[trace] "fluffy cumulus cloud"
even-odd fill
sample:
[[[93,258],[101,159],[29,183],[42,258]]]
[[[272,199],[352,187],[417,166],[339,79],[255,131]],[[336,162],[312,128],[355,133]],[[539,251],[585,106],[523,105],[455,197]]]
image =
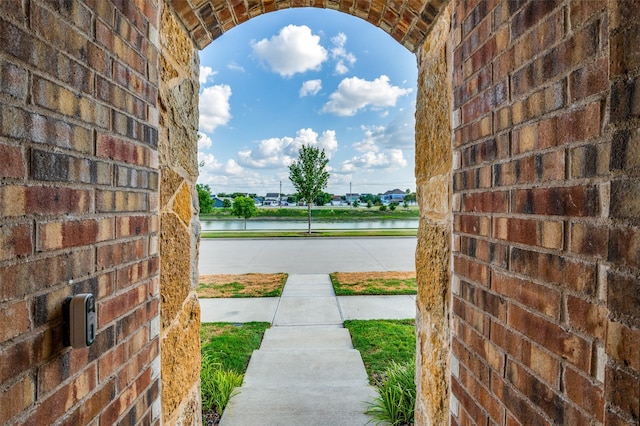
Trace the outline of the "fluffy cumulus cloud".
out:
[[[226,85],[216,85],[205,88],[200,95],[199,103],[200,119],[200,128],[205,131],[212,132],[219,126],[226,125],[231,118],[229,98],[230,99],[232,92],[230,86]]]
[[[253,43],[252,48],[255,55],[266,62],[273,71],[278,73],[284,77],[290,77],[297,73],[302,73],[311,70],[319,70],[322,64],[328,57],[328,52],[320,43],[320,36],[312,34],[310,27],[304,26],[288,25],[280,30],[279,34],[273,36],[269,39],[263,39],[257,42]]]
[[[319,147],[323,149],[329,158],[337,151],[338,147],[335,131],[331,130],[327,130],[321,135],[311,129],[307,128],[298,130],[295,137],[271,138],[260,141],[255,149],[249,149],[243,150],[238,153],[239,164],[245,167],[257,169],[286,167],[292,163],[298,156],[299,149],[304,145],[310,145]]]
[[[380,152],[369,151],[359,156],[355,156],[351,159],[342,163],[342,172],[352,172],[358,169],[377,169],[402,168],[407,166],[407,160],[404,158],[402,150],[398,149],[390,149]]]
[[[210,148],[212,145],[212,141],[209,136],[199,131],[198,136],[198,149],[201,150]]]
[[[200,66],[199,79],[200,84],[204,84],[213,79],[213,77],[218,73],[211,68],[212,67],[204,66]]]
[[[356,114],[360,110],[370,106],[380,108],[395,106],[398,98],[412,92],[412,88],[406,89],[391,85],[389,79],[385,74],[372,81],[368,81],[357,77],[347,78],[341,81],[336,91],[330,95],[330,100],[323,106],[323,111],[335,114],[341,116],[351,116]]]
[[[336,36],[332,37],[331,42],[332,40],[333,46],[331,49],[331,57],[337,61],[335,68],[336,74],[341,75],[347,73],[349,70],[349,66],[353,66],[356,61],[356,57],[351,53],[346,51],[345,46],[347,41],[347,37],[344,33],[340,33]]]
[[[310,80],[303,82],[302,86],[299,92],[299,97],[304,97],[309,95],[314,96],[322,89],[322,82],[319,78],[315,80]]]

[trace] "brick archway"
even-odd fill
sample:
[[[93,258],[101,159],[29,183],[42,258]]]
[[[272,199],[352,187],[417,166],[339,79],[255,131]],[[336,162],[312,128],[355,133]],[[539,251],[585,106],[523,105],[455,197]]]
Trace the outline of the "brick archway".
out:
[[[199,49],[203,49],[214,40],[230,29],[259,15],[289,8],[302,7],[313,7],[337,10],[361,18],[385,31],[401,44],[414,53],[419,48],[433,26],[435,20],[444,6],[448,4],[448,0],[389,1],[381,0],[285,0],[281,1],[267,0],[168,0]]]

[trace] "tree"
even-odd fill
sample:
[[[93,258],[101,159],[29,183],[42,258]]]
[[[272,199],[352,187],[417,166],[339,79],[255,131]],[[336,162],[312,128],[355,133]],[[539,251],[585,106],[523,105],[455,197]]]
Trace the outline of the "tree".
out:
[[[249,197],[239,196],[234,199],[232,210],[232,214],[238,217],[241,217],[245,219],[244,225],[244,229],[246,230],[247,220],[257,214],[257,208],[253,199]]]
[[[315,196],[314,203],[315,205],[322,206],[330,203],[331,201],[332,195],[328,193],[324,192],[323,192],[316,197]]]
[[[228,198],[225,198],[223,201],[223,208],[227,209],[232,207],[232,203],[231,202]]]
[[[353,201],[353,206],[354,208],[358,208],[360,203],[358,199],[357,199]]]
[[[310,145],[303,145],[300,150],[298,159],[293,162],[289,167],[289,178],[293,184],[301,199],[307,203],[308,217],[308,233],[311,234],[311,206],[317,197],[326,188],[329,176],[326,166],[329,160],[326,157],[324,149],[317,148]]]
[[[211,197],[210,189],[209,185],[203,184],[196,184],[196,188],[198,195],[200,214],[206,214],[211,213],[213,209],[213,201]]]

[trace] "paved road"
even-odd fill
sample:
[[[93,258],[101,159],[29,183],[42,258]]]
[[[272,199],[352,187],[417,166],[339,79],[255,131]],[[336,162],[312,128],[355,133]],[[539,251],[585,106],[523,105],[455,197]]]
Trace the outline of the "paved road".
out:
[[[199,274],[214,274],[227,273],[232,274],[256,272],[267,273],[281,272],[310,274],[340,272],[385,271],[415,271],[415,261],[416,237],[387,238],[319,238],[265,239],[203,239],[200,245]]]

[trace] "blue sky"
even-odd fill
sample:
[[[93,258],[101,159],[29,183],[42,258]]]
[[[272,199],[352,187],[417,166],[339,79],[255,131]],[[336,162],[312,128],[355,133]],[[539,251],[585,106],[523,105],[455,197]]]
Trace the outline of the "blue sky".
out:
[[[278,192],[280,183],[284,193],[294,193],[287,166],[296,159],[302,143],[322,147],[330,159],[328,166],[331,175],[326,192],[341,194],[348,193],[350,182],[353,193],[377,193],[396,188],[414,190],[414,120],[417,73],[415,56],[380,29],[358,18],[331,10],[308,8],[284,10],[259,16],[230,30],[200,52],[200,133],[198,158],[201,163],[199,183],[209,184],[213,192],[248,192],[263,195],[268,192]]]

